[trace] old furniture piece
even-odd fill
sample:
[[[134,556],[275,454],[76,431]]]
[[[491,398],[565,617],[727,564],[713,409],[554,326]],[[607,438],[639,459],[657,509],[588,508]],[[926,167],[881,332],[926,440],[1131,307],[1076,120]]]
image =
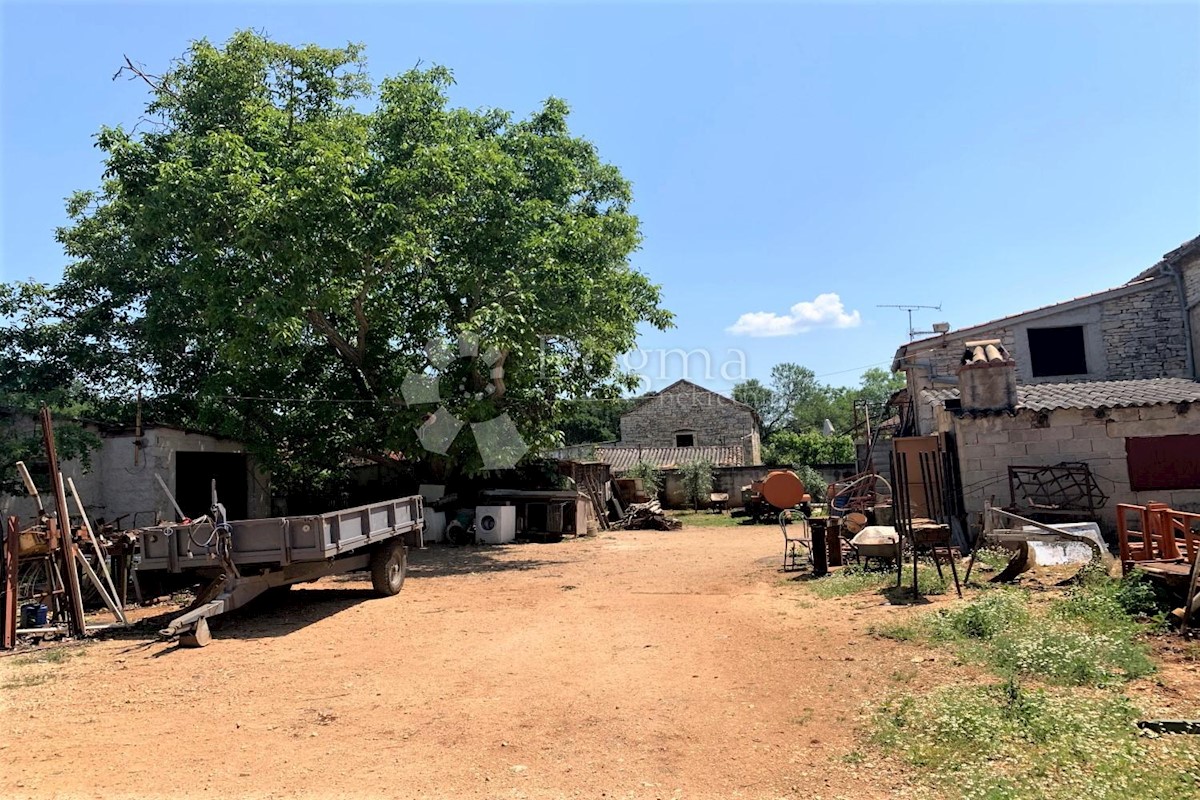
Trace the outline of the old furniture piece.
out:
[[[403,585],[407,564],[407,544],[420,545],[423,528],[423,500],[417,495],[318,515],[232,521],[225,520],[223,508],[215,502],[210,518],[142,529],[138,534],[142,556],[137,571],[192,572],[210,581],[189,610],[174,619],[159,634],[165,637],[182,636],[182,643],[199,647],[209,642],[207,619],[244,605],[269,589],[305,582],[331,575],[369,569],[375,592],[383,597],[397,594]]]
[[[807,560],[807,555],[812,549],[812,534],[807,519],[802,516],[793,521],[790,511],[784,510],[779,513],[778,520],[784,539],[783,572],[792,571],[802,568],[803,561]],[[795,530],[789,532],[788,525],[795,523]]]

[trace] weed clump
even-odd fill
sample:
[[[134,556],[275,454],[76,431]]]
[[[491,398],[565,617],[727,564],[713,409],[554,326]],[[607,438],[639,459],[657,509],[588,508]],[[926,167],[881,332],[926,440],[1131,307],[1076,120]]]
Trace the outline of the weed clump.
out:
[[[1166,737],[1156,740],[1140,737],[1134,723],[1138,715],[1133,703],[1121,695],[1086,697],[1057,690],[1029,690],[1012,677],[998,684],[939,690],[919,699],[909,696],[889,700],[875,711],[873,739],[919,770],[918,781],[956,797],[984,800],[1039,798],[1046,800],[1135,800],[1141,798],[1196,797],[1200,791],[1200,744],[1195,737]]]

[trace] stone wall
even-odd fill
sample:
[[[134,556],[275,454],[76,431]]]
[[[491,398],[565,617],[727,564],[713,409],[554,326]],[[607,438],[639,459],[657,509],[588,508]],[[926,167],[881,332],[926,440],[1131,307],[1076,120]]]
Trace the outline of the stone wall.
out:
[[[944,416],[956,432],[966,506],[975,527],[986,499],[993,498],[999,506],[1009,503],[1007,472],[1009,465],[1038,466],[1074,461],[1087,462],[1109,500],[1101,510],[1102,525],[1110,535],[1115,531],[1117,503],[1164,502],[1179,510],[1200,511],[1200,490],[1136,492],[1131,491],[1125,449],[1125,438],[1200,433],[1200,408],[1181,415],[1172,404],[1139,408],[1113,409],[1100,419],[1093,410],[1064,409],[1049,412],[1046,427],[1035,427],[1039,415],[1031,411],[974,418]]]
[[[621,416],[621,446],[676,447],[676,433],[692,433],[695,446],[743,446],[751,463],[761,463],[761,445],[757,423],[753,412],[747,407],[697,385],[681,380]]]
[[[1120,287],[1088,302],[1070,301],[1005,320],[1003,324],[916,342],[907,347],[903,368],[907,373],[910,396],[918,400],[922,389],[956,387],[959,363],[967,341],[999,339],[1016,361],[1018,384],[1183,377],[1192,378],[1187,361],[1186,333],[1174,278],[1156,277],[1128,287]],[[1028,332],[1032,328],[1077,326],[1083,327],[1087,374],[1033,377]],[[923,434],[933,430],[933,414],[919,402],[917,408],[919,429]],[[1200,285],[1200,264],[1196,265],[1193,281]]]
[[[1163,279],[1145,291],[1114,298],[1103,303],[1100,328],[1104,343],[1107,368],[1106,379],[1113,380],[1165,377],[1190,377],[1187,359],[1186,333],[1177,288],[1173,282]]]

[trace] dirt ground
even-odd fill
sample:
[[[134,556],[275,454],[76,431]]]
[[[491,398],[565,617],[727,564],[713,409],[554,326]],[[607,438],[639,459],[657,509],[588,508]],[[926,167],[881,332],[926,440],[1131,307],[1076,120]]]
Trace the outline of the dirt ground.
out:
[[[397,598],[373,599],[367,581],[326,580],[243,610],[214,625],[214,643],[194,651],[153,640],[148,633],[94,642],[54,665],[1,658],[0,796],[529,798],[568,797],[871,798],[889,796],[903,781],[848,755],[860,740],[863,705],[884,695],[899,671],[911,690],[936,680],[941,656],[913,657],[913,650],[866,634],[868,625],[910,613],[873,594],[820,602],[778,572],[781,544],[777,530],[767,526],[622,532],[556,544],[417,551],[411,554],[409,580]]]

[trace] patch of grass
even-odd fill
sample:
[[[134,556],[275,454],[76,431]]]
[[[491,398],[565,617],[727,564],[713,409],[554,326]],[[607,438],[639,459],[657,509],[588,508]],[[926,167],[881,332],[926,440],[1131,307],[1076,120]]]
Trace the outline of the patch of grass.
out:
[[[804,586],[822,599],[827,599],[855,594],[873,590],[886,596],[895,603],[911,596],[912,570],[911,564],[903,567],[900,587],[896,588],[896,573],[894,568],[883,569],[863,567],[856,564],[850,564],[844,567],[832,570],[828,575],[808,581]],[[921,595],[940,595],[948,591],[945,579],[939,578],[934,567],[922,565],[917,573]]]
[[[739,524],[739,520],[730,516],[727,512],[718,514],[703,510],[699,511],[681,510],[679,511],[667,511],[668,516],[677,519],[685,526],[698,527],[732,527]]]
[[[1131,618],[1126,608],[1144,608],[1141,591],[1122,582],[1108,580],[1083,583],[1042,610],[1033,609],[1028,592],[996,588],[969,602],[925,616],[913,622],[883,627],[873,631],[876,635],[904,641],[922,641],[953,646],[961,659],[987,664],[1002,677],[1029,676],[1059,685],[1104,686],[1147,675],[1156,670],[1147,647],[1139,638],[1154,627]]]
[[[895,573],[890,570],[877,570],[867,569],[854,565],[849,565],[839,570],[831,571],[828,575],[814,579],[804,584],[806,588],[821,598],[828,599],[873,590],[895,584]]]
[[[37,664],[60,664],[66,662],[69,658],[83,654],[82,648],[54,647],[56,648],[39,651],[26,655],[15,657],[12,663],[21,666],[25,666]]]
[[[54,677],[54,673],[50,672],[38,672],[15,677],[0,684],[0,688],[5,690],[25,688],[36,686],[47,682]]]
[[[922,627],[916,623],[908,622],[900,622],[868,626],[867,634],[898,641],[912,641],[918,639],[922,633]]]
[[[914,768],[913,779],[935,793],[974,800],[1013,800],[1036,797],[1045,800],[1130,800],[1195,797],[1200,793],[1200,737],[1181,736],[1152,739],[1140,736],[1134,724],[1139,712],[1127,698],[1109,692],[1091,698],[1060,690],[1028,690],[1012,679],[997,685],[946,688],[919,698],[906,696],[888,701],[875,712],[873,740]]]

